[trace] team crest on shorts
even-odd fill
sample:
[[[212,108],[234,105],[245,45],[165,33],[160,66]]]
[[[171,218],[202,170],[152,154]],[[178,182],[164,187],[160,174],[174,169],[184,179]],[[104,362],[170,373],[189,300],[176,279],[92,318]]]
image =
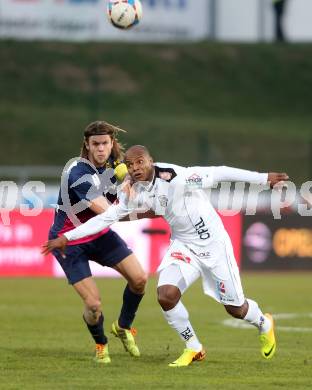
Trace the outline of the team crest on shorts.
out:
[[[181,252],[173,252],[169,255],[172,257],[177,260],[179,260],[183,261],[187,263],[190,263],[191,262],[191,258],[185,255]]]
[[[225,292],[225,287],[224,282],[219,282],[219,287],[218,285],[220,293],[225,294],[226,290]]]
[[[219,292],[220,301],[224,303],[229,303],[234,302],[234,300],[232,296],[226,291],[225,284],[223,281],[218,281],[216,282],[217,286],[218,294]]]

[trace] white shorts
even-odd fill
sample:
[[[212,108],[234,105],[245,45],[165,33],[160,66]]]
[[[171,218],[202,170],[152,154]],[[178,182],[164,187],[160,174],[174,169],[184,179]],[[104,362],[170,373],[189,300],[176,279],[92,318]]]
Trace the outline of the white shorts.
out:
[[[158,268],[159,276],[158,287],[164,285],[173,285],[179,288],[182,294],[201,276],[203,289],[205,294],[213,298],[220,303],[226,305],[241,306],[245,300],[238,269],[230,239],[226,239],[223,241],[215,242],[205,249],[198,247],[189,247],[177,240],[173,240]]]

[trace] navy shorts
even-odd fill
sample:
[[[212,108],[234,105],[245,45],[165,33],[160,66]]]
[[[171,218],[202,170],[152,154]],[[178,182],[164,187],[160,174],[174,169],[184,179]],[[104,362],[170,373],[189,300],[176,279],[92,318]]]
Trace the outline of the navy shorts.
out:
[[[89,259],[103,266],[113,267],[132,253],[132,252],[118,234],[111,230],[110,230],[98,238],[89,242],[81,244],[67,246],[65,254],[67,258],[63,258],[58,250],[53,251],[53,253],[63,269],[70,284],[74,284],[88,277],[92,276],[89,264]],[[49,239],[53,239],[57,236],[50,231]]]

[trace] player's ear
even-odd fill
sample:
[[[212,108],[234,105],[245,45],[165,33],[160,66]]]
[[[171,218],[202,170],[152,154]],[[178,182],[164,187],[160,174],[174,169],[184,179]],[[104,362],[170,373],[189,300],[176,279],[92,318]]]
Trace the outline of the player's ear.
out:
[[[87,150],[89,150],[89,146],[87,141],[85,141],[85,146]]]

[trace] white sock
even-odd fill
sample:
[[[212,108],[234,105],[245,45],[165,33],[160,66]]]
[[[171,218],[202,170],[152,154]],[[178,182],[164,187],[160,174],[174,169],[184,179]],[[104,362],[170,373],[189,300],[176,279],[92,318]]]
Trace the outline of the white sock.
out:
[[[264,315],[256,302],[250,299],[247,299],[247,300],[249,307],[246,315],[243,319],[258,328],[260,333],[266,333],[270,330],[271,326],[271,324],[270,320],[266,317]]]
[[[198,352],[202,350],[202,346],[199,341],[189,320],[189,316],[188,312],[180,300],[177,305],[172,309],[168,311],[163,311],[164,316],[170,326],[177,331],[182,341],[186,342],[186,347],[195,351]]]

